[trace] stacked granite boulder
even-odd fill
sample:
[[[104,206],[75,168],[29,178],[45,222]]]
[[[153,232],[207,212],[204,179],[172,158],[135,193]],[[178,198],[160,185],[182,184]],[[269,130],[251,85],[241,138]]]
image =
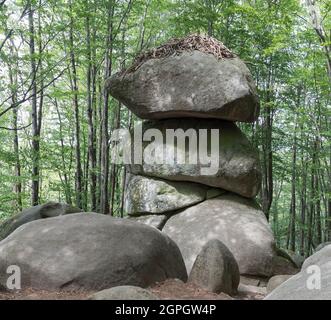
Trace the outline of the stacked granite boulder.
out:
[[[256,88],[250,72],[244,63],[221,43],[210,37],[193,35],[182,39],[177,39],[138,57],[131,68],[108,79],[106,85],[111,95],[123,103],[136,115],[142,119],[142,133],[152,128],[160,130],[164,136],[168,129],[181,129],[185,132],[192,128],[197,130],[199,140],[199,129],[219,129],[218,169],[211,175],[201,173],[203,164],[155,164],[145,163],[128,165],[128,175],[125,199],[125,210],[131,219],[154,226],[163,231],[178,244],[189,273],[197,256],[205,244],[212,239],[218,239],[228,247],[238,262],[240,273],[244,275],[270,276],[279,272],[274,269],[286,267],[287,260],[277,256],[272,232],[264,215],[254,199],[260,189],[261,175],[258,153],[234,122],[253,122],[259,117],[259,101]],[[187,149],[176,149],[177,155],[187,156]],[[168,142],[165,138],[161,147],[165,147]],[[143,147],[147,147],[151,142],[143,142]]]

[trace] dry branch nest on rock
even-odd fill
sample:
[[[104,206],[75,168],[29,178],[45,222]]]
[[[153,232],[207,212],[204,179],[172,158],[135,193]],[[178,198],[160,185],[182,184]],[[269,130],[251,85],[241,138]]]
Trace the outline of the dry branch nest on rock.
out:
[[[179,39],[175,38],[162,45],[158,47],[142,53],[136,57],[131,67],[124,72],[126,73],[135,72],[145,62],[151,59],[158,59],[178,55],[184,52],[197,50],[205,53],[212,54],[220,60],[230,58],[234,58],[235,56],[223,43],[209,36],[205,35],[194,35],[196,34]]]

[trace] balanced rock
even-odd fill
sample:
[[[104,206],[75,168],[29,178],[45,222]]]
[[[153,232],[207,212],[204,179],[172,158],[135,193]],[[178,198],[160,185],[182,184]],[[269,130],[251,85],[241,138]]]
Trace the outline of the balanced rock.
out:
[[[124,219],[119,219],[99,214],[78,213],[76,214],[40,220],[26,224],[17,230],[0,243],[0,284],[6,284],[7,278],[6,268],[11,265],[16,265],[21,268],[22,288],[28,287],[48,290],[73,289],[102,290],[116,286],[127,285],[146,287],[156,282],[164,281],[169,278],[179,278],[185,281],[187,276],[182,256],[177,246],[171,239],[154,228]]]
[[[125,193],[124,211],[130,215],[155,214],[160,214],[173,211],[187,207],[203,201],[207,198],[207,193],[209,188],[203,185],[189,182],[173,182],[164,180],[133,175],[129,175],[128,181]],[[222,194],[224,191],[220,189],[215,189],[214,192],[215,196]]]
[[[176,215],[172,216],[166,223],[163,232],[170,236],[178,245],[183,256],[188,271],[189,273],[195,260],[202,248],[209,240],[216,239],[220,240],[227,246],[234,256],[239,266],[240,273],[244,275],[267,276],[273,276],[273,262],[276,255],[274,248],[274,237],[265,216],[258,206],[255,201],[232,194],[226,194],[219,197],[205,201],[200,204],[189,208]]]
[[[0,225],[0,240],[5,238],[19,227],[24,224],[37,220],[75,213],[82,212],[82,210],[63,203],[49,202],[48,203],[41,205],[36,206],[26,209],[5,221]]]
[[[259,102],[255,85],[250,72],[244,63],[238,57],[219,59],[213,55],[195,50],[191,52],[183,52],[179,55],[156,59],[150,59],[145,62],[135,71],[116,74],[106,81],[106,87],[112,96],[118,99],[140,118],[147,119],[182,118],[188,117],[207,118],[215,118],[233,121],[251,122],[257,119],[259,112]]]
[[[160,178],[175,181],[189,181],[203,184],[213,187],[220,188],[237,193],[245,197],[254,197],[260,189],[261,177],[261,170],[257,151],[250,143],[246,137],[235,124],[230,122],[210,119],[171,119],[159,121],[145,121],[132,132],[132,142],[136,132],[141,131],[144,137],[146,132],[158,132],[160,136],[152,142],[143,140],[142,162],[130,164],[129,169],[133,174]],[[196,154],[203,151],[196,147],[198,142],[206,146],[206,153],[211,156],[209,160]],[[137,144],[131,143],[132,155],[135,150]],[[211,142],[211,132],[216,129],[215,136]],[[185,144],[179,140],[185,141],[184,133],[190,142]],[[150,154],[144,151],[151,149],[156,151]],[[174,155],[176,156],[178,161],[174,161]]]
[[[331,300],[331,245],[329,245],[308,258],[303,265],[300,273],[293,276],[270,293],[265,299],[268,300]]]
[[[159,300],[159,298],[149,291],[149,290],[134,286],[117,286],[119,287],[115,287],[98,292],[92,295],[89,299],[90,300]]]
[[[220,293],[222,292],[231,295],[236,294],[238,286],[240,281],[240,277],[238,265],[233,255],[225,245],[221,241],[214,239],[207,242],[203,247],[201,251],[196,258],[189,276],[189,281],[198,285],[214,293]]]

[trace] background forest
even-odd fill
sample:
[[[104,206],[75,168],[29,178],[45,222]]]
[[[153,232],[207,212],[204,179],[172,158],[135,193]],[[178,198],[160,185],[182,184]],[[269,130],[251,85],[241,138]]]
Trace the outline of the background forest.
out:
[[[138,53],[175,37],[181,37],[193,33],[206,33],[221,41],[247,63],[257,83],[262,108],[259,120],[253,124],[241,124],[242,129],[259,149],[263,171],[263,184],[258,200],[271,224],[279,246],[308,255],[320,242],[331,241],[331,100],[331,0],[321,0],[136,0],[0,0],[0,220],[12,215],[24,208],[51,200],[70,203],[88,211],[123,216],[123,187],[126,173],[122,166],[111,165],[112,146],[109,142],[110,131],[119,127],[131,127],[136,119],[130,112],[104,91],[104,80],[112,74],[128,66]]]

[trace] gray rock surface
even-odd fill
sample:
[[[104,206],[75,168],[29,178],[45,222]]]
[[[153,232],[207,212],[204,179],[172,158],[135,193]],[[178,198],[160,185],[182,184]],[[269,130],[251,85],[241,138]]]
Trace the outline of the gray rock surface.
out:
[[[145,224],[149,226],[154,227],[160,230],[162,230],[167,220],[169,219],[170,215],[145,215],[141,216],[128,216],[127,219],[137,222]]]
[[[80,213],[35,221],[22,226],[0,243],[0,284],[5,284],[7,280],[6,268],[10,265],[16,265],[21,268],[23,289],[29,287],[48,290],[75,289],[102,290],[116,286],[127,285],[146,287],[156,282],[163,281],[169,278],[179,278],[185,281],[187,277],[184,263],[178,247],[172,240],[157,229],[125,219],[119,219],[99,214],[92,214]]]
[[[248,285],[240,283],[238,289],[239,296],[240,295],[261,295],[265,296],[267,293],[267,288],[265,287],[250,285]]]
[[[293,266],[294,266],[299,269],[300,269],[305,259],[304,257],[291,250],[287,250],[282,248],[276,248],[277,252],[278,255],[292,262]]]
[[[305,260],[302,266],[302,269],[306,269],[310,266],[313,265],[317,265],[326,263],[331,261],[331,245],[327,245],[325,246],[309,257]]]
[[[257,119],[259,112],[259,103],[256,88],[250,72],[244,63],[238,58],[219,60],[212,55],[196,51],[183,53],[179,55],[160,59],[152,59],[147,61],[136,71],[132,73],[116,74],[106,81],[106,87],[112,95],[123,103],[140,118],[147,119],[181,118],[186,117],[211,118],[225,119],[231,121],[240,121],[251,122]]]
[[[281,256],[276,255],[273,259],[272,265],[273,269],[273,275],[285,275],[283,274],[293,275],[299,272],[300,270],[292,260],[293,259],[288,259]]]
[[[222,292],[231,295],[237,294],[237,290],[240,280],[239,267],[233,255],[227,247],[220,241],[216,239],[214,239],[207,242],[203,247],[201,251],[196,258],[189,276],[189,281],[198,285],[214,293],[220,293]]]
[[[267,291],[268,295],[270,293],[278,287],[283,283],[292,277],[294,275],[276,275],[278,276],[274,276],[271,278],[270,279],[267,286]]]
[[[162,137],[152,142],[143,141],[143,159],[142,163],[128,165],[132,174],[161,178],[173,181],[188,181],[200,183],[213,187],[220,188],[251,198],[255,197],[260,188],[261,180],[261,171],[258,154],[257,150],[252,146],[246,137],[234,123],[216,120],[196,119],[172,119],[160,121],[143,121],[142,126],[143,136],[149,129],[156,130],[162,133]],[[191,135],[190,142],[196,147],[195,134],[198,142],[204,136],[201,132],[201,138],[199,129],[206,129],[208,141],[204,141],[201,145],[206,145],[209,156],[212,153],[214,157],[210,163],[204,164],[200,157],[196,163],[190,163],[189,158],[189,154],[193,157],[194,152],[189,153],[188,143],[185,145],[178,144],[174,145],[173,141],[178,141],[169,137],[169,132],[176,133],[181,131]],[[219,137],[218,150],[215,146],[211,151],[211,129],[219,129]],[[155,154],[162,157],[158,159],[157,163],[151,161],[156,159],[148,158],[145,152],[147,148],[155,150]],[[180,159],[184,159],[184,162],[174,161],[174,154]],[[132,143],[132,152],[137,145]]]
[[[82,212],[82,210],[63,203],[49,202],[48,203],[41,205],[36,206],[26,209],[5,221],[0,225],[0,240],[5,238],[15,230],[22,225],[36,220],[42,219],[64,215],[69,214],[75,213]]]
[[[320,250],[327,246],[331,245],[331,242],[325,242],[320,244],[316,247],[315,252],[321,251]]]
[[[90,300],[159,300],[159,298],[152,293],[146,289],[134,286],[117,286],[119,287],[115,287],[98,292],[92,295],[89,299]]]
[[[124,209],[127,214],[131,215],[154,214],[160,214],[173,211],[187,207],[203,201],[207,198],[207,191],[209,198],[213,192],[207,190],[210,189],[204,185],[187,182],[176,182],[134,175],[129,175],[125,195]],[[214,197],[225,192],[223,190],[214,188]]]
[[[295,275],[272,291],[265,299],[268,300],[331,300],[331,246],[327,246],[307,259],[302,266],[301,272]]]
[[[189,208],[176,215],[172,216],[167,222],[162,231],[171,237],[176,242],[182,253],[188,272],[190,272],[196,257],[207,242],[212,239],[217,239],[223,242],[227,246],[234,256],[239,266],[240,274],[245,275],[268,276],[273,276],[273,264],[276,254],[274,248],[274,238],[269,225],[263,213],[254,201],[232,194],[226,194],[219,197],[205,201],[200,204]]]

